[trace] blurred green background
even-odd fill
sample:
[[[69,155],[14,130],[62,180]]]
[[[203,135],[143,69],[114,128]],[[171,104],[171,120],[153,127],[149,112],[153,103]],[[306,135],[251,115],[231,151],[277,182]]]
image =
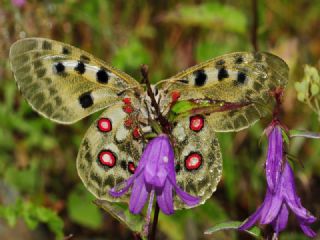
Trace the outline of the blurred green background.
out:
[[[221,0],[215,1],[188,0],[184,1],[149,1],[145,0],[129,1],[70,0],[40,1],[33,0],[19,1],[0,0],[0,239],[51,239],[74,235],[72,239],[133,239],[132,233],[109,215],[92,204],[93,197],[86,191],[77,175],[75,161],[81,139],[96,115],[69,126],[58,125],[36,114],[21,96],[16,86],[7,61],[10,45],[18,39],[26,37],[47,37],[74,45],[96,55],[139,80],[139,65],[148,63],[152,82],[170,77],[179,71],[196,63],[233,51],[252,51],[251,30],[253,24],[252,1]],[[209,236],[202,233],[208,228],[227,220],[243,220],[262,203],[265,192],[264,164],[266,153],[266,142],[264,137],[260,146],[258,142],[264,128],[269,122],[265,119],[249,129],[236,133],[219,133],[224,163],[223,178],[212,198],[200,207],[191,210],[179,211],[173,216],[160,215],[158,239],[251,239],[247,234],[230,231],[222,231]],[[319,131],[318,117],[304,104],[297,101],[294,83],[302,79],[304,64],[310,64],[320,69],[320,1],[296,0],[258,1],[258,45],[260,50],[271,52],[283,58],[290,65],[290,82],[285,94],[283,120],[290,128],[304,129]],[[316,216],[320,215],[320,160],[320,141],[299,139],[292,142],[289,152],[296,157],[294,164],[297,188],[304,206]],[[295,218],[291,215],[286,232],[281,234],[281,239],[308,239],[302,235]],[[320,226],[318,222],[312,227],[317,231]],[[271,233],[267,226],[263,233]]]

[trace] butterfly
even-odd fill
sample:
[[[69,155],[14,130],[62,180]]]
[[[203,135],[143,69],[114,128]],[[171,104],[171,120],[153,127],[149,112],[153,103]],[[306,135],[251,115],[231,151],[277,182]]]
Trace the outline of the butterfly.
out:
[[[132,175],[137,167],[143,150],[148,141],[148,134],[157,134],[158,118],[159,114],[166,119],[170,135],[175,151],[175,167],[177,183],[184,191],[201,198],[200,204],[204,203],[216,189],[222,173],[222,160],[220,148],[215,132],[237,131],[248,127],[269,113],[269,109],[276,103],[269,92],[278,87],[285,87],[288,77],[288,66],[282,59],[269,53],[261,52],[252,53],[246,52],[231,53],[207,61],[187,69],[170,78],[161,81],[150,87],[159,109],[155,109],[150,96],[144,86],[130,76],[114,68],[90,54],[67,44],[45,38],[27,38],[15,42],[10,49],[10,62],[18,87],[32,108],[44,117],[61,124],[71,124],[95,112],[105,109],[100,116],[88,129],[82,141],[77,158],[77,171],[86,188],[98,199],[114,202],[128,202],[130,192],[120,198],[114,198],[108,194],[109,190]],[[189,207],[175,196],[174,205],[176,209]]]

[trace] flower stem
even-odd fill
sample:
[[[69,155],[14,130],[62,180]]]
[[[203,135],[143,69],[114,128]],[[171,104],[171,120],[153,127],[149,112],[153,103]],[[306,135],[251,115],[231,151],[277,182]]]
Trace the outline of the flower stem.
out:
[[[144,229],[143,231],[145,236],[148,236],[149,234],[149,230],[151,215],[152,209],[154,198],[155,191],[153,189],[150,194],[149,202],[147,210],[147,214],[145,220],[145,224]]]
[[[158,203],[156,203],[154,215],[152,226],[152,230],[149,236],[149,240],[155,240],[157,229],[158,220],[159,214],[159,208]]]

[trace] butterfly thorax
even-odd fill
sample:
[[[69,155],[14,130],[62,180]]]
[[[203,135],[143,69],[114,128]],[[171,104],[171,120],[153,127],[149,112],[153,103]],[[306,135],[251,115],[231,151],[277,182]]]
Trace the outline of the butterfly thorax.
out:
[[[159,133],[159,127],[161,130],[161,127],[170,128],[170,126],[162,126],[168,124],[163,122],[170,106],[170,102],[168,100],[164,91],[162,90],[158,90],[155,85],[151,85],[151,89],[155,100],[157,105],[157,109],[154,105],[152,101],[150,96],[147,91],[144,92],[140,99],[139,105],[137,105],[137,114],[136,116],[139,122],[141,129],[144,130],[144,133],[149,132]]]

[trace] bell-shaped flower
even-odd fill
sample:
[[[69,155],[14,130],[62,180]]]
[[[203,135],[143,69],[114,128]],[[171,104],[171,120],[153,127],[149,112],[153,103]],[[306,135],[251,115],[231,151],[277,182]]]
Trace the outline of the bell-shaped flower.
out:
[[[309,226],[316,221],[316,218],[306,209],[302,206],[300,199],[297,194],[294,181],[294,175],[291,167],[285,157],[283,150],[283,143],[282,130],[278,123],[273,123],[267,130],[268,137],[269,141],[267,158],[266,163],[267,191],[264,201],[260,207],[240,226],[239,230],[246,230],[252,227],[258,221],[262,224],[272,224],[275,234],[276,239],[280,231],[284,230],[287,224],[289,212],[289,209],[295,214],[302,230],[307,237],[315,237],[316,235],[314,231]]]
[[[109,194],[115,197],[119,197],[126,193],[132,185],[132,189],[129,204],[129,210],[134,214],[140,213],[144,206],[150,193],[150,204],[149,204],[147,216],[150,215],[154,193],[156,196],[156,200],[162,212],[168,215],[174,213],[173,195],[173,191],[175,191],[182,201],[188,205],[191,206],[198,204],[200,200],[198,197],[192,196],[185,192],[177,185],[174,161],[174,152],[168,136],[164,134],[162,134],[150,141],[147,145],[142,155],[135,173],[123,183],[122,183],[110,190]],[[120,185],[122,188],[118,189]]]
[[[27,0],[11,0],[12,4],[17,7],[23,7],[25,5],[26,1]]]

